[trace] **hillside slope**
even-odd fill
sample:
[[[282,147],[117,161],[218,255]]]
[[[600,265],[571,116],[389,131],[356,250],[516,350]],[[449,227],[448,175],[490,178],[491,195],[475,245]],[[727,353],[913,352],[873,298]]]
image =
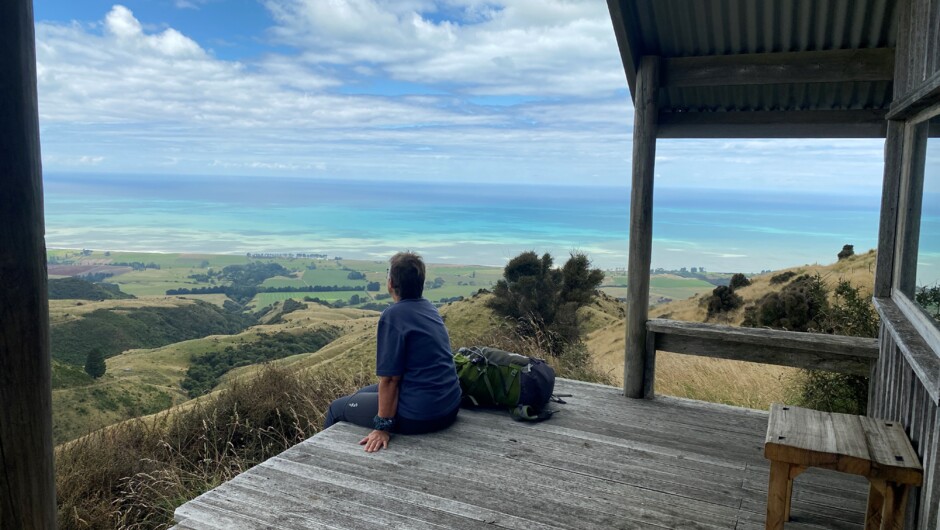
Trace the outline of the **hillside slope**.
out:
[[[763,409],[767,409],[772,401],[787,401],[793,379],[800,372],[792,368],[658,352],[656,364],[656,392],[665,394]],[[790,271],[796,274],[819,275],[831,288],[840,280],[846,280],[870,294],[873,283],[876,256],[874,250],[828,265],[816,265],[796,267],[752,277],[751,285],[735,291],[745,300],[743,306],[717,319],[708,320],[704,299],[708,295],[698,295],[689,299],[655,306],[650,309],[650,318],[664,318],[687,321],[740,325],[744,318],[744,310],[770,292],[778,291],[783,285],[773,285],[769,282],[773,276]],[[621,320],[588,333],[587,345],[600,369],[609,373],[621,384],[623,377],[625,323]]]
[[[300,354],[280,361],[285,364],[301,363],[298,367],[341,355],[352,357],[358,343],[372,336],[371,352],[374,358],[374,331],[378,313],[352,309],[335,309],[309,304],[308,308],[289,313],[277,324],[254,326],[234,335],[211,335],[148,349],[132,349],[107,359],[107,374],[99,380],[91,380],[71,367],[59,365],[59,380],[63,381],[53,391],[53,426],[55,443],[61,443],[122,420],[155,413],[190,400],[181,385],[193,357],[220,350],[228,346],[242,346],[260,342],[275,333],[303,334],[327,327],[339,329],[343,336],[315,353]],[[222,380],[226,381],[243,374],[255,373],[261,366],[254,365],[230,371]],[[170,299],[159,302],[170,306],[199,304],[193,302]],[[60,308],[58,318],[69,319],[64,310]],[[138,300],[109,302],[131,303]],[[76,306],[82,311],[86,306]],[[90,309],[91,313],[102,308]]]

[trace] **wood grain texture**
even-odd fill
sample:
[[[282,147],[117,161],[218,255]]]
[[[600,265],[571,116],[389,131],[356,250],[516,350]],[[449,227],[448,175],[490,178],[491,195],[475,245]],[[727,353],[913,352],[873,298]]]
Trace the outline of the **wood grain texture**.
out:
[[[894,259],[897,249],[896,241],[900,185],[903,168],[904,134],[904,122],[889,121],[884,151],[885,157],[878,241],[878,248],[873,295],[877,297],[889,297],[893,283]]]
[[[49,331],[39,135],[33,14],[31,0],[11,0],[0,3],[0,157],[0,176],[3,188],[0,194],[0,324],[0,477],[0,528],[33,529],[54,529],[56,515],[52,447]]]
[[[182,530],[206,528],[452,528],[459,529],[508,528],[556,529],[659,528],[724,529],[760,527],[765,519],[769,464],[761,454],[768,415],[763,412],[665,397],[648,400],[624,400],[616,388],[561,379],[555,388],[572,396],[551,420],[534,424],[516,422],[500,411],[463,410],[452,428],[426,436],[395,436],[388,450],[369,455],[357,443],[365,429],[340,423],[177,509],[176,516]],[[793,489],[791,529],[861,529],[867,486],[848,475],[809,469]]]
[[[747,54],[670,58],[663,61],[663,87],[668,88],[807,83],[869,81],[885,81],[894,79],[894,48],[879,49],[839,50]]]
[[[774,403],[771,410],[765,442],[765,457],[771,460],[802,466],[819,467],[896,483],[919,485],[923,478],[923,468],[900,423],[845,414],[831,413]]]
[[[831,110],[775,111],[702,112],[661,112],[659,116],[658,138],[885,138],[886,132],[885,109],[866,110]]]
[[[646,352],[646,322],[648,318],[650,269],[652,246],[654,172],[657,129],[659,78],[659,57],[646,56],[641,59],[637,77],[633,147],[628,268],[628,292],[626,306],[626,335],[624,373],[624,396],[632,398],[642,398],[647,394],[644,387]]]
[[[655,334],[655,348],[660,351],[738,360],[864,375],[870,375],[871,364],[878,358],[877,340],[873,339],[773,330],[758,328],[746,328],[660,319],[653,319],[646,324],[649,332]]]
[[[878,371],[878,378],[883,380],[886,388],[881,393],[882,407],[880,411],[883,417],[897,420],[901,417],[894,413],[899,405],[899,390],[891,391],[894,386],[900,385],[903,369],[910,369],[917,377],[917,384],[923,387],[931,397],[934,407],[940,402],[940,355],[931,348],[908,320],[895,301],[889,298],[875,298],[874,303],[882,322],[882,334],[886,333],[890,334],[893,345],[901,352],[903,359],[895,359],[891,362],[883,364]],[[883,351],[883,357],[889,353]]]
[[[905,143],[902,158],[903,167],[898,210],[898,226],[896,235],[897,259],[895,259],[894,283],[893,288],[913,298],[916,281],[916,274],[923,192],[923,183],[926,160],[926,152],[928,127],[926,122],[918,124],[907,124],[905,132]]]

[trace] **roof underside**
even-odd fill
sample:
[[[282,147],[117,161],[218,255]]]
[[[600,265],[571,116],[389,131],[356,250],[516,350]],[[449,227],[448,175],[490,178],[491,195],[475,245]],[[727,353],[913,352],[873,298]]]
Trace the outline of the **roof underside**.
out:
[[[897,5],[895,0],[612,0],[608,2],[630,89],[635,95],[638,64],[643,56],[660,57],[659,93],[660,137],[814,137],[884,137],[884,116],[892,101],[895,40],[897,36]]]

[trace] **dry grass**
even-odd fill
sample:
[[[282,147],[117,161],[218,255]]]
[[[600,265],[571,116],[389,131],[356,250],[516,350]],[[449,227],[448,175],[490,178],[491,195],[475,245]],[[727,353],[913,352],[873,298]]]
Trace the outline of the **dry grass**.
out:
[[[298,374],[269,366],[250,380],[240,380],[209,398],[199,400],[180,410],[173,410],[155,417],[130,421],[102,430],[58,448],[56,458],[59,527],[63,529],[134,529],[167,528],[172,522],[172,513],[177,506],[315,434],[322,426],[324,413],[332,399],[351,392],[370,381],[360,375],[331,372]]]
[[[793,368],[658,352],[656,369],[656,389],[658,393],[761,409],[769,408],[769,404],[776,401],[793,401],[801,371]],[[802,274],[818,274],[832,289],[842,278],[870,293],[873,284],[876,256],[874,250],[828,265],[808,265],[784,270]],[[611,374],[615,384],[622,384],[625,341],[625,323],[621,320],[610,325],[596,329],[588,334],[586,343],[599,370]],[[736,291],[746,301],[742,307],[712,322],[739,326],[744,318],[744,307],[752,304],[768,293],[778,291],[784,284],[772,285],[769,278],[784,271],[777,271],[751,278],[752,284]],[[698,322],[708,321],[707,313],[702,301],[704,297],[700,295],[686,300],[676,301],[651,308],[649,317]]]

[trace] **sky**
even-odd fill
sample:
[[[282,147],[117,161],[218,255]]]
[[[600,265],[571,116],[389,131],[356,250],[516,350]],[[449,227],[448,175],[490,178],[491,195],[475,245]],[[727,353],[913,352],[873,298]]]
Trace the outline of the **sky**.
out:
[[[120,4],[95,0],[34,0],[43,169],[60,173],[90,172],[126,175],[128,179],[168,175],[236,175],[344,179],[627,186],[630,176],[633,108],[605,1],[584,0],[126,0]],[[741,189],[803,189],[826,192],[880,193],[883,143],[879,140],[660,140],[657,149],[657,186]]]

